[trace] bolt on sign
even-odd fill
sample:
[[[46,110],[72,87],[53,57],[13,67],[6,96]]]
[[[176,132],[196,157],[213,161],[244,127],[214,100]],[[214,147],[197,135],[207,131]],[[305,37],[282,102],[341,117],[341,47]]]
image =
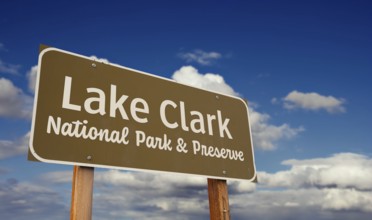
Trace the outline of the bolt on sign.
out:
[[[30,151],[33,157],[42,162],[99,167],[141,170],[161,171],[200,175],[215,178],[252,180],[256,177],[247,103],[242,99],[180,84],[171,80],[117,65],[107,63],[80,55],[54,48],[46,48],[40,51],[30,145]]]

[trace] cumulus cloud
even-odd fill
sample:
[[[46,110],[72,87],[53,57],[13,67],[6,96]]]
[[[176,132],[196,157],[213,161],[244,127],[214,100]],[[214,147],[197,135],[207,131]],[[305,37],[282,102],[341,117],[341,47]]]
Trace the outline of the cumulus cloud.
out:
[[[278,126],[270,124],[269,123],[270,116],[267,114],[260,113],[256,111],[251,106],[250,111],[250,120],[252,131],[253,143],[256,148],[264,150],[272,150],[276,149],[276,142],[282,139],[289,139],[294,137],[304,130],[304,127],[294,128],[287,124],[283,124]],[[185,66],[174,72],[172,77],[175,81],[192,86],[209,90],[233,96],[239,96],[239,94],[229,85],[225,82],[223,77],[217,74],[210,73],[204,74],[199,73],[197,69],[191,66]]]
[[[191,66],[183,66],[172,75],[172,79],[180,83],[192,86],[209,90],[234,96],[238,96],[239,94],[233,90],[231,86],[230,86],[225,82],[223,77],[217,74],[209,73],[203,74],[199,73],[197,69]]]
[[[5,73],[15,75],[19,75],[19,70],[21,66],[19,65],[10,64],[5,62],[0,59],[0,73]]]
[[[26,154],[28,148],[27,148],[29,140],[30,135],[29,131],[28,133],[24,135],[24,136],[16,140],[0,140],[0,160],[3,159],[19,155]]]
[[[359,190],[368,190],[372,191],[372,158],[363,155],[351,153],[339,153],[327,158],[319,158],[304,160],[294,160],[294,159],[283,161],[282,164],[290,166],[290,169],[285,171],[281,171],[274,174],[270,174],[263,172],[260,173],[260,181],[265,185],[271,187],[278,187],[301,188],[311,187],[326,188],[342,188],[347,189],[351,188]]]
[[[324,96],[314,92],[310,93],[303,93],[295,90],[295,91],[290,92],[287,96],[283,98],[283,104],[284,108],[289,109],[295,109],[299,108],[309,110],[316,111],[321,110],[325,110],[330,113],[341,113],[347,111],[343,105],[345,102],[345,100],[341,98],[336,98],[332,96]]]
[[[191,52],[179,53],[179,57],[189,63],[194,62],[195,62],[201,65],[209,65],[213,64],[216,60],[220,59],[222,56],[220,53],[216,52],[206,52],[202,50],[195,50]]]
[[[323,198],[322,208],[325,209],[338,211],[342,210],[349,211],[347,210],[353,211],[357,211],[372,212],[372,191],[358,191],[354,189],[327,189]]]
[[[250,193],[255,191],[256,189],[256,183],[251,182],[247,181],[229,181],[228,183],[229,189],[229,193],[232,194]]]
[[[301,132],[305,130],[303,127],[294,128],[287,124],[286,123],[278,126],[277,125],[273,125],[269,123],[270,116],[264,113],[260,113],[254,110],[254,108],[250,108],[250,120],[253,140],[254,146],[260,149],[265,150],[276,150],[276,142],[282,139],[290,139],[296,136]]]
[[[36,66],[30,67],[32,68],[28,71],[26,75],[27,75],[29,91],[31,91],[33,93],[35,92],[36,80],[38,68],[38,65],[34,65]]]
[[[258,190],[253,193],[232,195],[230,198],[230,207],[233,219],[271,219],[275,220],[298,219],[301,215],[300,219],[309,220],[316,219],[320,220],[331,219],[369,219],[371,214],[371,192],[363,192],[350,189],[324,189],[311,188],[307,189],[293,189],[279,190],[275,189],[265,190]]]
[[[371,176],[372,172],[371,168],[372,158],[364,155],[352,153],[339,153],[329,157],[298,160],[294,159],[283,161],[282,164],[290,166],[288,170],[279,171],[274,173],[258,172],[259,182],[255,191],[251,193],[231,194],[230,205],[235,219],[254,219],[258,217],[268,219],[291,219],[301,215],[301,219],[325,219],[330,216],[334,219],[367,219],[372,212],[372,180]]]
[[[32,114],[32,106],[33,98],[23,93],[23,91],[15,86],[10,80],[4,78],[0,78],[0,117],[8,117],[21,118],[30,119]]]

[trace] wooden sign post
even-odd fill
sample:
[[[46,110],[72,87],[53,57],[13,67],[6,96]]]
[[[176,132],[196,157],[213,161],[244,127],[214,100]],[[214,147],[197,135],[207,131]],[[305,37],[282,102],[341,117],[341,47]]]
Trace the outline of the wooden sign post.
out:
[[[71,203],[70,220],[92,220],[92,202],[93,188],[94,172],[94,168],[90,167],[74,166],[73,178],[72,185],[72,196]]]
[[[226,180],[214,179],[212,179],[208,178],[208,194],[209,198],[210,218],[212,220],[230,220],[230,213],[229,204],[228,191],[227,184]]]

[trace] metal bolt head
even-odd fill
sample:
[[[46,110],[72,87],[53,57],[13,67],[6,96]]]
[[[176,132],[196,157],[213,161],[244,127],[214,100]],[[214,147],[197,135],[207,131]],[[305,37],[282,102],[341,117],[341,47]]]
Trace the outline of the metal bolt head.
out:
[[[224,170],[221,172],[225,175],[228,173],[226,172],[228,171]]]
[[[96,65],[95,63],[94,63],[92,63],[92,67],[94,67],[95,69]]]
[[[219,97],[220,96],[216,95],[216,99],[219,99]]]
[[[88,155],[87,158],[87,160],[91,160],[92,158],[92,156]]]

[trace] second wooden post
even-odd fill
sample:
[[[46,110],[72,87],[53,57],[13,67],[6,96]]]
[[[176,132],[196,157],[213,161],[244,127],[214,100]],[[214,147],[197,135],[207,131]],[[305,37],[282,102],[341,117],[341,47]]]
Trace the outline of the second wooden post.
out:
[[[230,220],[230,213],[229,204],[228,191],[227,184],[226,180],[212,179],[208,179],[208,194],[209,198],[210,218],[212,220]]]
[[[94,172],[94,168],[90,167],[74,166],[73,178],[72,185],[72,196],[71,203],[70,220],[92,220],[92,204],[93,190]]]

